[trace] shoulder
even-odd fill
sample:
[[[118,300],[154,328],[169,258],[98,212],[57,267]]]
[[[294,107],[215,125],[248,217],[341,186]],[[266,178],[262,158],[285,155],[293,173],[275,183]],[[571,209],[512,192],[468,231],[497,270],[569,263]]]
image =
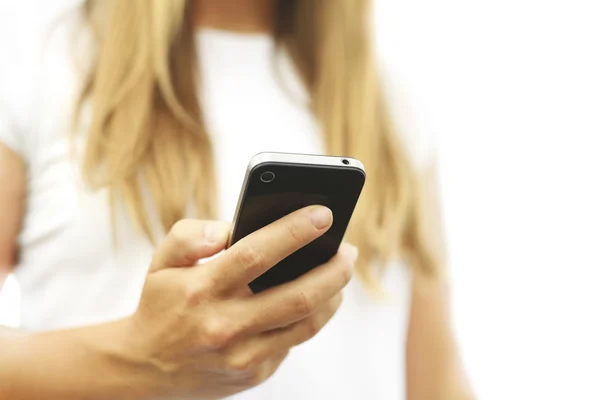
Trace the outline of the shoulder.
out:
[[[2,22],[0,26],[0,52],[3,58],[0,75],[0,140],[8,147],[24,158],[26,158],[26,138],[28,115],[32,105],[33,99],[35,75],[35,44],[40,38],[36,31],[37,27],[31,18],[27,18],[27,14],[32,11],[33,1],[26,1],[22,2],[7,2],[0,5],[0,15],[2,15]]]
[[[0,142],[18,154],[26,162],[30,161],[33,146],[37,138],[39,124],[42,119],[44,107],[54,104],[57,99],[55,90],[51,95],[47,89],[52,86],[61,85],[65,91],[64,79],[57,79],[58,75],[62,78],[66,71],[61,64],[67,62],[66,51],[66,32],[74,27],[73,18],[69,18],[69,12],[77,8],[73,1],[47,2],[36,0],[21,0],[17,2],[8,2],[0,3],[0,50],[3,60],[0,70]]]

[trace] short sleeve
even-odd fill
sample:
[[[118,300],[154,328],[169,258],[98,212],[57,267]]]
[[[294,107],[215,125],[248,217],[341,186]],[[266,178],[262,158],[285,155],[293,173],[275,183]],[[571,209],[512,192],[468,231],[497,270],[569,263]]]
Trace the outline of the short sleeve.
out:
[[[14,121],[14,117],[11,113],[9,108],[4,104],[0,103],[0,143],[7,147],[19,155],[24,159],[26,159],[26,151],[22,133],[19,132],[19,129]]]
[[[26,162],[29,156],[28,146],[31,141],[28,137],[32,134],[30,127],[32,120],[31,107],[34,101],[33,90],[35,78],[34,68],[35,64],[34,60],[36,48],[35,44],[39,37],[37,30],[27,24],[23,24],[26,14],[31,11],[30,2],[23,2],[9,7],[11,12],[5,12],[4,8],[10,5],[4,4],[0,7],[1,22],[0,27],[0,79],[0,143],[19,154]]]
[[[4,32],[5,26],[1,32],[5,38],[0,38],[0,56],[3,61],[0,67],[0,142],[20,155],[24,157],[25,151],[22,133],[19,132],[17,111],[18,105],[21,101],[18,85],[15,80],[21,80],[13,74],[18,73],[21,58],[14,46],[10,44],[6,38],[8,32]]]

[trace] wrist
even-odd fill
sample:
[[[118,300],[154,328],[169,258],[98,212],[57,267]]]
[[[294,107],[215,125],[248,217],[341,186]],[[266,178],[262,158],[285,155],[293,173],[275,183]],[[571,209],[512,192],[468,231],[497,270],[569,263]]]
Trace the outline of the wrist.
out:
[[[150,398],[156,398],[158,380],[138,345],[138,339],[134,336],[133,317],[128,317],[123,319],[103,325],[101,329],[94,330],[93,334],[85,336],[84,346],[97,356],[104,368],[108,373],[108,382],[115,393],[114,398],[137,400],[142,400]]]
[[[2,353],[2,359],[0,363],[0,400],[8,399],[19,400],[44,398],[50,400],[56,399],[67,400],[84,398],[97,400],[112,399],[137,400],[154,399],[158,397],[153,389],[158,380],[136,357],[128,345],[131,341],[128,318],[110,323],[74,329],[39,333],[31,333],[0,331],[0,349]]]

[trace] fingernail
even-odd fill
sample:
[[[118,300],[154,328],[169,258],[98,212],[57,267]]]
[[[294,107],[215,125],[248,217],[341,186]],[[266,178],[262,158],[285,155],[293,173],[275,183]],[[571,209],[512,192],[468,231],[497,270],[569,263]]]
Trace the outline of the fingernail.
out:
[[[205,238],[206,242],[211,243],[216,243],[222,241],[227,236],[229,229],[228,224],[216,222],[211,223],[206,223],[204,230]]]
[[[311,209],[309,214],[311,222],[315,228],[319,229],[319,230],[323,229],[327,227],[331,224],[332,216],[332,212],[327,208],[322,206],[318,206]]]

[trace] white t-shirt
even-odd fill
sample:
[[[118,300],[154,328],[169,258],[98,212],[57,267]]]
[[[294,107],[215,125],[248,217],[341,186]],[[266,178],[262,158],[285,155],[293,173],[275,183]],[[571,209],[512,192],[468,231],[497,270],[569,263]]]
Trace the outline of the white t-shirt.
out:
[[[135,312],[153,250],[152,245],[135,229],[120,223],[119,241],[125,245],[114,248],[106,189],[94,193],[84,190],[78,167],[70,160],[68,135],[79,82],[70,55],[68,34],[59,30],[41,49],[41,42],[32,41],[31,46],[6,55],[13,61],[2,75],[0,98],[0,141],[21,155],[28,165],[28,185],[26,211],[19,239],[20,257],[15,273],[22,295],[21,321],[23,330],[36,331],[72,327],[118,319]],[[243,35],[203,29],[196,37],[203,80],[200,94],[208,128],[213,138],[217,167],[221,218],[231,221],[248,160],[256,153],[263,151],[319,153],[323,150],[319,131],[311,114],[287,93],[290,88],[301,97],[306,95],[284,56],[278,62],[288,87],[283,89],[273,71],[272,57],[273,43],[267,35]],[[392,296],[385,302],[372,298],[355,278],[347,287],[342,307],[329,324],[312,340],[294,349],[275,375],[263,385],[234,397],[238,399],[383,399],[396,400],[404,398],[405,362],[405,342],[409,311],[410,273],[399,261],[387,268],[382,284]],[[404,139],[419,165],[425,157],[425,141],[408,136]],[[397,98],[393,106],[400,109]]]

